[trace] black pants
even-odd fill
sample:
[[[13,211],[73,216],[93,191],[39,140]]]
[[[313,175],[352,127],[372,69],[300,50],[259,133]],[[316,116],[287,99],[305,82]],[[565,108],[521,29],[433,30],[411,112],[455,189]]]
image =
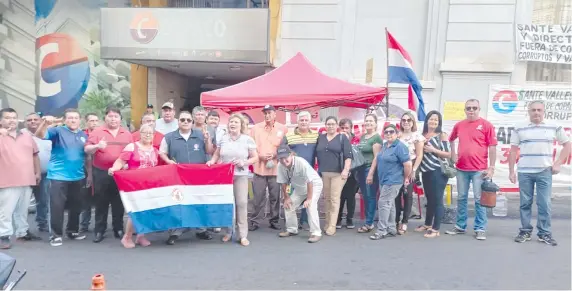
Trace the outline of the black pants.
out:
[[[79,230],[86,231],[87,231],[91,222],[92,212],[93,204],[94,206],[93,186],[89,186],[91,187],[84,187],[82,190],[83,207],[80,216],[80,223],[81,229]]]
[[[427,200],[427,204],[425,224],[427,226],[431,226],[435,230],[439,230],[444,211],[443,198],[448,178],[442,173],[439,167],[436,171],[424,172],[422,174],[422,179],[425,195]]]
[[[62,236],[63,232],[64,212],[67,204],[68,210],[68,220],[66,229],[66,233],[77,233],[79,230],[79,217],[82,207],[82,203],[81,192],[84,185],[84,180],[74,181],[70,181],[50,180],[50,223],[52,234],[55,236]]]
[[[340,200],[340,206],[338,216],[337,223],[341,223],[343,210],[346,203],[347,205],[347,209],[346,222],[352,222],[355,210],[356,205],[356,201],[355,197],[358,190],[358,183],[355,176],[351,175],[347,180],[342,190]]]
[[[400,222],[400,218],[402,215],[401,222],[403,224],[408,224],[408,218],[410,217],[411,213],[413,194],[412,196],[413,188],[413,184],[411,183],[407,186],[402,186],[395,200],[396,218],[396,223],[399,224]]]
[[[95,205],[95,226],[94,233],[104,233],[107,228],[107,221],[109,209],[109,205],[111,204],[113,231],[123,231],[123,223],[124,209],[118,189],[113,177],[108,175],[107,171],[106,171],[93,167],[93,178]]]

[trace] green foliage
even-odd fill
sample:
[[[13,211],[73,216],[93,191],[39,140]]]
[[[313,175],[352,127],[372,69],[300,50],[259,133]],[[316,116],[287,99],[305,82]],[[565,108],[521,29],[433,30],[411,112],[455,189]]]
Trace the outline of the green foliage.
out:
[[[87,94],[80,100],[78,108],[82,116],[84,116],[88,113],[94,113],[98,115],[101,120],[104,117],[106,108],[111,105],[120,109],[123,117],[124,125],[130,124],[131,120],[131,110],[129,102],[130,101],[120,97],[115,97],[106,91],[100,90],[93,90]]]

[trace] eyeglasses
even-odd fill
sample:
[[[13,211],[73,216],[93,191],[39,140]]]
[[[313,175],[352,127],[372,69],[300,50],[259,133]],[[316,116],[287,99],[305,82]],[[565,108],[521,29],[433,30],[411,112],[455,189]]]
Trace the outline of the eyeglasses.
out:
[[[405,123],[406,121],[408,123],[412,121],[412,119],[402,119],[401,121]]]
[[[396,131],[394,130],[387,130],[383,132],[387,135],[390,135],[395,134]]]
[[[153,134],[153,132],[141,132],[141,135],[146,136],[152,136]]]
[[[479,109],[477,106],[468,106],[464,109],[466,109],[466,111],[475,111]]]
[[[183,123],[185,122],[192,123],[193,120],[190,118],[180,118],[179,121]]]
[[[327,123],[326,126],[331,127],[333,127],[337,125],[336,123]]]

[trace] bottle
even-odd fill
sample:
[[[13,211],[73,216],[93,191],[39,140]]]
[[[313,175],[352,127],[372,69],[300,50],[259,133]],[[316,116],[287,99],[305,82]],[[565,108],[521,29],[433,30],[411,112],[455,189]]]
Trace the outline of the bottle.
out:
[[[507,199],[505,195],[499,194],[498,196],[497,194],[496,204],[492,211],[493,215],[499,217],[503,217],[507,216],[508,210],[508,203]]]

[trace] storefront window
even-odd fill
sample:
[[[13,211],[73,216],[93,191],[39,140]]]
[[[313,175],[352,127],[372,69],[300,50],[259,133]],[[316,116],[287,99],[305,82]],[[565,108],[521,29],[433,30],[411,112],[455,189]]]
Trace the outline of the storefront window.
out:
[[[572,0],[534,0],[534,4],[532,22],[534,24],[561,25],[572,25]],[[572,65],[568,64],[545,63],[537,62],[528,62],[527,67],[527,74],[526,78],[528,82],[559,83],[565,83],[570,84],[572,81]]]

